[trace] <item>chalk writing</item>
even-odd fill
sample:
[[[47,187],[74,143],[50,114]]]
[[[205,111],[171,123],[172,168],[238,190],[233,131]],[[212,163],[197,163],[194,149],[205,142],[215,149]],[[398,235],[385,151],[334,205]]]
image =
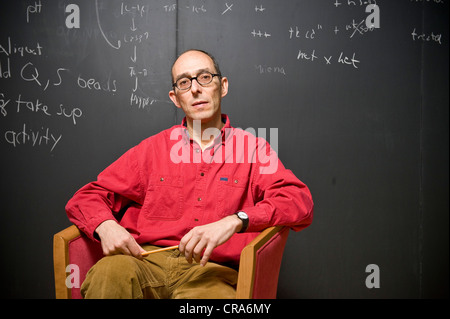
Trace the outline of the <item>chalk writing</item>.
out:
[[[289,39],[296,38],[315,39],[317,35],[318,31],[323,29],[322,25],[318,24],[317,27],[316,27],[304,30],[306,31],[301,32],[298,26],[295,26],[295,31],[292,26],[288,29],[289,35]]]
[[[442,35],[441,33],[437,34],[434,34],[434,32],[428,33],[417,33],[416,28],[414,28],[411,34],[412,38],[413,41],[432,42],[438,43],[440,45],[442,44],[441,39],[442,39]]]
[[[2,83],[0,95],[0,119],[15,116],[32,117],[35,122],[8,128],[1,130],[5,140],[14,147],[22,145],[42,146],[47,145],[52,152],[62,141],[62,134],[55,132],[51,125],[55,121],[79,128],[86,116],[80,106],[64,102],[59,94],[53,95],[54,91],[73,90],[74,94],[81,93],[90,95],[101,94],[118,97],[127,104],[138,109],[145,109],[156,103],[171,103],[170,101],[156,98],[150,93],[153,89],[160,94],[161,89],[153,84],[162,79],[160,65],[152,65],[152,58],[165,58],[156,44],[167,35],[157,27],[150,27],[154,14],[170,15],[174,22],[174,13],[183,15],[176,23],[187,19],[217,22],[217,26],[234,21],[232,17],[238,18],[245,37],[253,40],[246,44],[260,50],[274,50],[273,54],[264,55],[274,60],[257,60],[244,67],[250,68],[255,76],[285,78],[297,72],[296,65],[307,64],[311,66],[321,65],[358,70],[368,58],[368,50],[361,50],[362,44],[357,40],[369,38],[379,25],[379,12],[376,0],[330,0],[314,16],[302,11],[311,9],[302,2],[287,4],[290,10],[276,7],[276,2],[256,1],[251,3],[223,0],[213,2],[200,0],[182,2],[171,0],[156,2],[141,0],[130,2],[125,0],[107,1],[95,0],[95,12],[84,14],[85,8],[80,5],[81,15],[85,22],[79,30],[72,21],[73,28],[67,29],[63,22],[71,3],[58,2],[61,21],[49,32],[52,24],[44,24],[46,29],[24,36],[15,34],[16,29],[7,29],[0,41],[0,79]],[[422,30],[425,21],[418,21],[408,27],[403,35],[410,41],[442,45],[446,38],[444,32],[438,29]],[[26,4],[21,6],[19,18],[28,29],[50,12],[46,0],[27,0]],[[409,0],[406,5],[415,4],[419,8],[443,4],[446,0]],[[100,43],[99,50],[111,50],[112,54],[91,54],[91,46]],[[39,38],[45,31],[49,37],[56,34],[58,39]],[[178,35],[183,36],[183,25],[178,25]],[[194,32],[209,32],[208,28],[198,28]],[[104,56],[106,60],[98,64],[97,56]],[[29,94],[37,87],[38,97]],[[253,16],[247,21],[242,21],[241,16]],[[14,94],[9,93],[6,88],[14,88]],[[47,63],[56,56],[55,64]],[[84,63],[94,68],[91,73]],[[353,41],[341,41],[344,37]],[[58,42],[65,44],[58,48]],[[46,121],[44,126],[39,120]],[[389,34],[387,29],[383,35]]]
[[[105,40],[112,48],[116,49],[120,49],[121,45],[121,41],[119,40],[117,40],[117,44],[112,44],[107,37],[104,31],[103,30],[100,20],[99,11],[98,0],[95,0],[96,15],[97,21],[98,26],[102,35]]]
[[[315,50],[311,50],[313,51],[310,53],[303,52],[302,50],[299,50],[297,57],[297,60],[310,60],[312,63],[316,58],[317,60],[317,56],[315,54]]]
[[[137,95],[135,92],[139,90],[139,79],[143,78],[148,76],[148,72],[146,68],[139,68],[135,66],[138,60],[137,51],[137,45],[149,39],[150,33],[147,31],[143,32],[139,32],[135,22],[135,18],[132,17],[130,30],[134,33],[130,35],[124,35],[124,43],[133,43],[132,55],[130,57],[131,63],[132,61],[134,65],[128,67],[130,72],[129,71],[129,76],[133,79],[134,85],[131,92],[130,99],[130,105],[138,106],[139,109],[144,108],[148,105],[152,105],[153,101],[150,97],[146,96],[145,97]],[[149,10],[147,5],[141,5],[137,4],[129,10],[138,12],[139,14],[136,18],[143,18],[145,12]]]
[[[11,38],[9,36],[7,39],[7,44],[4,46],[1,42],[0,45],[0,54],[4,54],[7,56],[18,55],[22,57],[23,57],[27,55],[36,55],[41,56],[43,47],[37,41],[35,45],[30,46],[26,45],[22,45],[12,44]]]
[[[84,79],[80,73],[77,80],[77,83],[79,87],[85,89],[98,91],[102,90],[103,91],[115,93],[117,90],[116,80],[111,80],[110,75],[108,78],[105,82],[101,83],[100,81],[93,78]]]
[[[191,6],[193,7],[187,6],[186,5],[186,9],[190,10],[194,13],[206,13],[206,9],[205,9],[204,5],[199,6],[201,7],[195,6]]]
[[[49,116],[52,115],[48,113],[48,106],[40,102],[38,98],[34,104],[32,101],[25,101],[21,99],[21,94],[19,94],[19,95],[15,102],[17,103],[17,112],[21,111],[22,106],[23,106],[27,107],[25,108],[34,112],[41,112],[46,115]]]
[[[255,11],[258,12],[262,13],[263,12],[267,9],[265,8],[261,5],[258,7],[259,6],[255,6]]]
[[[0,59],[0,79],[2,78],[6,79],[11,78],[11,71],[10,60],[11,59],[7,58],[6,63],[6,68],[5,66]]]
[[[4,117],[8,114],[6,108],[6,107],[10,101],[10,99],[7,99],[6,101],[4,94],[2,93],[0,93],[0,114],[4,116]]]
[[[375,27],[367,27],[365,18],[359,22],[356,22],[354,18],[351,22],[342,26],[335,25],[330,31],[336,35],[343,30],[348,32],[349,38],[353,38],[356,35],[363,35],[367,33],[376,29]],[[308,39],[313,40],[317,38],[319,34],[323,34],[324,27],[321,23],[311,27],[305,27],[301,28],[298,26],[290,26],[288,30],[289,39]]]
[[[49,152],[52,152],[56,146],[60,141],[62,137],[62,134],[58,134],[54,135],[50,130],[50,128],[46,128],[42,127],[38,130],[27,128],[27,124],[23,124],[22,128],[18,130],[9,130],[5,132],[4,137],[7,143],[16,147],[20,145],[24,145],[28,144],[34,147],[37,146],[47,146],[51,147]]]
[[[26,12],[26,18],[28,24],[30,20],[30,14],[37,14],[41,13],[42,5],[40,0],[37,3],[35,0],[34,4],[28,6]]]
[[[376,28],[372,27],[368,27],[364,18],[360,23],[356,23],[354,19],[353,19],[352,23],[345,26],[346,30],[351,30],[352,32],[350,36],[350,38],[354,38],[352,37],[356,34],[362,35],[370,31],[372,31]]]
[[[258,74],[267,74],[276,73],[284,75],[286,75],[285,69],[284,67],[276,66],[271,66],[255,65],[256,70],[260,73]]]
[[[341,52],[338,59],[338,63],[344,64],[346,65],[350,65],[357,69],[358,68],[357,64],[361,63],[360,62],[359,60],[356,60],[355,55],[356,57],[356,53],[353,53],[351,58],[347,57],[349,56],[344,55],[344,52]]]
[[[130,72],[130,76],[135,76],[140,75],[147,76],[148,74],[147,68],[146,70],[145,68],[137,70],[135,67],[131,66],[129,68]]]
[[[15,103],[16,107],[15,106],[16,113],[30,112],[33,114],[41,114],[50,117],[55,114],[58,117],[70,118],[75,126],[77,123],[77,119],[81,118],[83,113],[81,109],[77,107],[69,107],[65,106],[61,103],[57,107],[54,105],[49,105],[38,98],[30,100],[23,98],[22,94],[18,94],[17,98],[13,100],[6,97],[5,93],[0,93],[0,114],[4,117],[8,116],[8,111],[10,111],[10,106],[15,105],[10,103]]]
[[[31,62],[27,62],[21,69],[20,74],[21,78],[25,81],[30,82],[36,82],[39,86],[43,88],[44,92],[48,87],[51,82],[53,86],[57,86],[61,85],[62,81],[63,81],[62,76],[68,69],[64,68],[58,68],[56,71],[56,75],[57,79],[53,81],[50,79],[44,79],[40,78],[38,68]]]
[[[143,32],[142,34],[124,35],[123,37],[124,43],[132,43],[130,42],[142,43],[142,41],[147,40],[148,40],[149,36],[149,32]]]
[[[139,62],[139,46],[150,40],[150,32],[146,30],[140,30],[140,20],[147,19],[150,9],[150,5],[141,3],[128,4],[124,1],[120,3],[119,14],[115,17],[126,16],[130,17],[130,23],[128,28],[124,28],[124,34],[112,43],[106,35],[107,33],[103,30],[99,13],[100,9],[98,1],[96,1],[96,9],[97,21],[102,34],[109,46],[117,50],[121,50],[130,47],[129,60],[133,64],[128,66],[128,74],[132,81],[132,86],[130,90],[130,96],[129,100],[131,106],[136,106],[139,108],[143,108],[153,103],[157,100],[147,96],[140,96],[135,92],[143,90],[140,89],[141,81],[149,75],[149,70],[138,66]],[[93,78],[84,80],[79,76],[78,81],[78,85],[83,88],[100,91],[100,90],[113,92],[117,92],[117,85],[116,80],[109,79],[103,84]],[[203,5],[200,7],[186,7],[190,10],[195,13],[207,12]],[[176,10],[176,4],[172,4],[163,6],[165,12],[170,12]],[[115,43],[117,40],[117,46]]]
[[[72,118],[73,124],[76,125],[76,120],[81,117],[83,113],[82,113],[81,109],[77,108],[73,108],[72,110],[67,112],[66,110],[67,110],[61,103],[59,107],[60,109],[60,111],[56,113],[56,115],[61,116],[68,118]]]
[[[342,5],[351,6],[366,6],[371,4],[375,4],[376,6],[377,2],[374,0],[349,0],[345,1],[334,0],[334,3],[333,3],[335,7],[338,7]]]
[[[135,90],[131,93],[130,100],[130,105],[133,105],[138,106],[139,110],[140,108],[144,108],[148,105],[150,105],[156,102],[149,97],[143,97],[136,94],[135,95]]]
[[[136,5],[125,4],[123,1],[121,4],[120,10],[120,14],[123,15],[128,14],[132,14],[133,16],[138,15],[141,17],[144,17],[144,15],[149,9],[148,5],[134,4]]]
[[[327,65],[331,65],[333,61],[340,64],[352,66],[353,68],[358,69],[358,65],[360,61],[356,59],[356,53],[354,52],[351,56],[347,56],[342,50],[334,61],[333,59],[333,55],[327,56],[323,56],[323,62],[318,56],[315,49],[307,52],[300,49],[297,55],[297,60],[310,61],[308,62],[321,61]]]
[[[229,11],[232,11],[233,4],[230,4],[230,5],[227,3],[225,3],[226,8],[225,11],[222,12],[222,16],[223,15]]]
[[[166,5],[162,8],[164,8],[165,12],[174,12],[176,10],[177,6],[175,3],[170,5]]]
[[[253,37],[266,38],[271,37],[271,34],[270,34],[266,32],[263,33],[261,30],[256,31],[254,28],[253,31],[251,33]]]

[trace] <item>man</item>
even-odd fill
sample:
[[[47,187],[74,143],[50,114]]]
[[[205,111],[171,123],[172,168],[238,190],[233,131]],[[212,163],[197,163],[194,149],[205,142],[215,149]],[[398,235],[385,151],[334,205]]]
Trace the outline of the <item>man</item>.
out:
[[[182,109],[186,116],[181,124],[148,138],[127,152],[100,174],[97,180],[81,188],[67,204],[66,209],[70,220],[93,240],[100,240],[105,257],[90,270],[82,287],[84,298],[234,298],[240,252],[261,230],[274,225],[285,225],[297,231],[309,225],[312,221],[313,203],[308,188],[283,166],[267,142],[242,130],[232,128],[228,117],[221,112],[221,99],[228,93],[228,79],[221,75],[218,64],[210,54],[199,50],[189,50],[182,54],[172,66],[173,88],[168,95],[175,105]],[[144,251],[179,244],[178,250],[157,253],[142,257]]]

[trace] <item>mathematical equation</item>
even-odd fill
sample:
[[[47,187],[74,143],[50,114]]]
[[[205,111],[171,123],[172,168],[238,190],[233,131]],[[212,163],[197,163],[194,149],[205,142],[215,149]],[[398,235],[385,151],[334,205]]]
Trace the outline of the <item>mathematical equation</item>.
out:
[[[158,102],[165,102],[155,98],[150,97],[141,87],[140,82],[148,80],[151,71],[145,67],[141,67],[139,50],[143,44],[147,44],[151,38],[151,32],[148,30],[143,30],[138,26],[145,24],[140,22],[145,22],[150,10],[150,6],[144,3],[140,4],[128,4],[122,1],[115,11],[119,12],[115,17],[129,17],[129,26],[123,26],[124,33],[122,38],[116,41],[111,41],[103,29],[102,23],[99,11],[99,4],[97,0],[95,1],[96,11],[97,23],[104,39],[109,46],[116,50],[122,50],[126,48],[129,50],[129,63],[127,73],[132,81],[133,85],[129,90],[129,99],[130,106],[136,106],[141,110],[152,104]]]

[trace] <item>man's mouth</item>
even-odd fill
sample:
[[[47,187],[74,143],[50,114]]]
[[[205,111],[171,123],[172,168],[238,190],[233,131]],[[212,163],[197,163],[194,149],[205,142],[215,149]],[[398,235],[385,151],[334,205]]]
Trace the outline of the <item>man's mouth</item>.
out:
[[[191,105],[194,107],[200,107],[204,106],[209,102],[201,100],[200,101],[196,101]]]

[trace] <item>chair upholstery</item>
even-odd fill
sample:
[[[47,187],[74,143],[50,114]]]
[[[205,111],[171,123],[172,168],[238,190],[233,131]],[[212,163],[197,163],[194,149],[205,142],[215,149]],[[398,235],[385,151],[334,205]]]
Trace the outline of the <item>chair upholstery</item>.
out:
[[[236,295],[237,299],[272,299],[276,298],[279,272],[283,253],[290,228],[278,226],[268,228],[262,232],[250,243],[244,248],[241,254]],[[81,299],[80,289],[76,287],[68,288],[66,284],[66,278],[70,275],[67,271],[67,266],[73,264],[78,266],[80,279],[80,285],[84,280],[87,272],[103,255],[100,244],[91,240],[76,227],[73,225],[54,235],[54,241],[53,245],[54,257],[55,293],[57,299]]]
[[[84,280],[88,271],[97,261],[103,257],[103,253],[100,243],[92,241],[75,226],[73,225],[54,235],[54,268],[56,295],[56,298],[61,299],[81,299],[80,288],[74,287],[70,289],[66,286],[66,279],[68,275],[66,272],[67,265],[74,264],[79,267],[80,285]]]
[[[265,230],[256,238],[244,248],[241,254],[238,279],[237,294],[237,299],[275,299],[277,291],[279,273],[284,249],[289,233],[289,228],[279,226],[277,227],[271,227]]]

